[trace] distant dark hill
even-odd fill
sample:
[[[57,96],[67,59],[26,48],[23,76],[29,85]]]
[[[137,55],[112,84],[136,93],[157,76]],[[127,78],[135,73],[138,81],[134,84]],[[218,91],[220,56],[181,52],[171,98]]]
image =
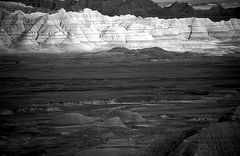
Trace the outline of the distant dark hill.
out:
[[[157,47],[140,49],[141,50],[130,50],[126,48],[117,47],[107,51],[104,51],[96,53],[87,53],[82,55],[93,59],[100,60],[104,62],[113,62],[132,61],[152,61],[171,60],[183,58],[193,58],[200,57],[198,58],[205,56],[204,54],[188,52],[182,53],[167,51]]]
[[[177,53],[175,52],[171,52],[164,50],[160,48],[155,47],[153,48],[148,48],[139,50],[139,51],[142,55],[146,55],[151,58],[167,59],[173,59],[177,58]]]
[[[171,6],[163,8],[160,10],[158,16],[159,16],[167,18],[173,18],[171,17],[177,18],[186,17],[190,17],[195,14],[195,11],[193,7],[189,5],[187,4],[189,3],[182,3],[176,2],[171,5]]]
[[[206,16],[210,17],[212,19],[216,20],[216,21],[224,19],[228,19],[230,17],[235,17],[239,18],[239,12],[237,12],[233,10],[232,11],[229,9],[224,9],[221,5],[218,5],[214,6],[208,10],[204,11],[206,12],[202,11],[203,12],[199,11],[197,12],[201,18],[202,15],[203,17]]]
[[[176,2],[171,5],[172,6],[162,8],[159,6],[155,6],[152,1],[148,0],[142,0],[138,2],[134,2],[137,0],[127,0],[120,6],[115,14],[117,15],[128,14],[133,14],[139,16],[139,15],[143,17],[156,17],[168,19],[171,18],[182,18],[193,17],[204,18],[208,18],[214,21],[228,20],[232,18],[240,18],[240,8],[232,8],[226,9],[219,5],[214,6],[208,10],[195,10],[192,6],[187,3],[182,3]],[[145,2],[147,1],[151,1],[149,3]]]
[[[56,11],[62,8],[63,8],[68,11],[79,11],[85,8],[91,8],[92,10],[96,10],[100,11],[101,9],[102,4],[102,0],[64,0],[66,1],[58,0],[1,0],[7,2],[11,1],[14,2],[18,2],[22,3],[26,5],[32,6],[36,8],[42,8]],[[114,1],[116,0],[112,0],[110,1]]]
[[[149,0],[126,0],[115,10],[114,15],[118,15],[131,14],[138,16],[147,17],[156,17],[168,19],[171,18],[182,18],[193,17],[204,18],[208,18],[214,21],[228,20],[232,18],[240,18],[240,8],[232,8],[226,9],[219,5],[214,6],[208,10],[195,10],[192,6],[187,3],[183,3],[177,2],[173,3],[171,6],[162,8],[155,3]]]
[[[155,3],[149,0],[127,0],[121,4],[115,11],[114,13],[115,15],[132,14],[137,16],[141,16],[144,17],[151,15],[153,10],[158,10],[162,8]]]
[[[52,13],[56,12],[47,8],[43,8],[37,7],[27,6],[24,4],[16,2],[8,2],[0,1],[0,9],[2,10],[6,10],[10,12],[15,12],[13,11],[20,10],[24,12],[25,13],[42,12],[47,13]]]
[[[11,7],[7,6],[7,10],[11,11],[20,10],[27,13],[36,11],[47,12],[55,11],[63,8],[68,11],[79,11],[85,8],[89,8],[93,10],[97,10],[103,14],[111,16],[117,15],[121,15],[130,14],[143,17],[156,17],[168,19],[171,18],[185,18],[189,17],[208,18],[214,21],[228,20],[232,18],[240,18],[240,8],[230,8],[226,9],[219,5],[214,6],[208,10],[195,10],[192,6],[187,3],[183,3],[177,2],[173,3],[171,6],[162,8],[151,0],[91,0],[69,0],[65,1],[55,0],[50,1],[50,0],[46,1],[34,0],[15,0],[18,2],[24,3],[24,4],[33,6],[33,8],[18,6]],[[6,8],[0,2],[0,7]]]

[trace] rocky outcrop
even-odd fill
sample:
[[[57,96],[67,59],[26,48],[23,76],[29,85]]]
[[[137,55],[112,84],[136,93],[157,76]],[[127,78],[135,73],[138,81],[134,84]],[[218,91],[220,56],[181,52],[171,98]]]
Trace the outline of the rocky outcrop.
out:
[[[106,127],[118,127],[127,128],[127,127],[122,121],[119,117],[115,117],[108,119],[102,122],[100,125]]]
[[[110,16],[105,16],[96,11],[85,9],[81,12],[66,12],[63,8],[56,13],[52,14],[36,12],[30,14],[26,14],[21,11],[16,11],[12,13],[5,10],[0,10],[1,21],[0,24],[1,35],[0,42],[0,48],[4,51],[8,50],[18,52],[94,52],[106,50],[109,50],[115,47],[124,47],[128,49],[141,49],[154,47],[158,47],[168,51],[172,51],[183,52],[187,51],[198,52],[210,52],[205,50],[207,49],[216,48],[218,42],[229,40],[227,41],[239,40],[240,32],[240,19],[232,19],[228,21],[214,22],[208,19],[200,18],[167,19],[149,18],[142,18],[131,15],[108,17]],[[221,53],[217,53],[219,56]]]
[[[92,117],[88,117],[83,115],[79,113],[68,113],[64,114],[58,115],[51,120],[49,124],[53,125],[62,126],[81,125],[91,124],[97,121],[97,118]]]
[[[107,119],[110,118],[114,117],[118,117],[125,123],[142,123],[147,121],[140,115],[140,114],[136,112],[132,112],[127,110],[113,110],[109,112],[103,117]]]
[[[200,127],[194,127],[179,133],[159,139],[155,141],[151,144],[149,146],[144,154],[144,156],[167,156],[171,155],[171,152],[175,151],[175,150],[182,141],[193,135],[199,131],[200,129]]]
[[[169,136],[159,140],[157,140],[150,145],[147,149],[145,155],[152,156],[187,156],[185,155],[192,156],[227,156],[229,155],[234,156],[238,156],[240,153],[239,145],[240,143],[240,134],[239,127],[240,129],[239,116],[239,105],[234,112],[226,115],[230,117],[227,117],[223,122],[222,118],[219,122],[214,123],[210,123],[209,126],[201,128],[199,127],[192,128],[188,130],[175,134]]]
[[[223,122],[211,124],[209,127],[205,128],[198,133],[186,139],[174,149],[175,150],[168,155],[171,156],[180,156],[187,155],[194,156],[192,155],[205,156],[223,156],[227,155],[238,156],[240,153],[239,145],[240,143],[239,138],[240,140],[240,132],[238,129],[240,128],[240,124],[236,122],[233,122],[229,121],[227,122]]]

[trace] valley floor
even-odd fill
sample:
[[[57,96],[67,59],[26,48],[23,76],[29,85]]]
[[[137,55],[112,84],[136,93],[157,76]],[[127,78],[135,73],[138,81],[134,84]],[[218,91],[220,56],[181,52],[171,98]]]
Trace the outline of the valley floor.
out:
[[[240,101],[240,61],[239,56],[226,56],[218,57],[198,56],[190,58],[132,60],[127,57],[115,56],[121,58],[119,62],[117,58],[107,56],[103,57],[96,57],[74,54],[1,54],[0,59],[0,104],[1,116],[0,153],[7,155],[68,155],[93,156],[97,155],[108,156],[118,156],[143,155],[150,144],[157,140],[167,138],[184,131],[206,127],[210,124],[218,122],[222,118],[235,110]],[[84,125],[55,125],[49,124],[55,116],[67,113],[80,113],[86,116],[95,117],[101,120],[110,110],[126,110],[139,113],[147,121],[142,123],[125,123],[126,127],[110,126],[102,126],[97,123]]]

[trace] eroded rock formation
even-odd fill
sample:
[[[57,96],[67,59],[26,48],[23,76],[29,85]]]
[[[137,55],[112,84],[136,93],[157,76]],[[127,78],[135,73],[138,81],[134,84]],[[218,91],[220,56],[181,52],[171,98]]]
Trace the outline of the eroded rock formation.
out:
[[[11,13],[1,8],[0,13],[1,19],[0,28],[1,32],[0,45],[2,51],[31,52],[93,52],[105,50],[109,50],[115,47],[124,47],[130,49],[139,49],[157,47],[170,51],[185,52],[185,51],[200,52],[206,52],[206,49],[216,48],[217,43],[228,40],[228,41],[239,40],[240,32],[240,19],[232,19],[228,21],[214,22],[206,18],[193,18],[171,19],[147,18],[137,17],[133,15],[116,16],[112,17],[103,15],[97,11],[93,11],[90,9],[85,9],[81,12],[67,12],[63,9],[60,10],[52,14],[37,12],[26,14],[21,11],[16,11]]]

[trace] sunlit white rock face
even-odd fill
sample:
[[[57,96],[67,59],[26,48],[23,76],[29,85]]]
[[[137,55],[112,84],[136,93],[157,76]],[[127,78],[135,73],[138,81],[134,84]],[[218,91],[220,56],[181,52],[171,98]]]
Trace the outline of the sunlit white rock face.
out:
[[[94,52],[104,50],[108,50],[114,47],[125,47],[129,49],[138,49],[155,47],[159,47],[166,50],[182,52],[186,51],[199,52],[205,52],[206,49],[216,48],[217,44],[226,40],[232,41],[240,38],[240,19],[232,19],[228,21],[214,22],[208,19],[201,18],[165,19],[136,17],[132,15],[117,16],[111,17],[102,15],[98,12],[87,9],[81,12],[66,12],[63,8],[57,12],[59,13],[51,14],[37,12],[30,14],[25,14],[21,11],[17,11],[12,14],[2,10],[0,12],[1,19],[0,32],[0,47],[1,51],[30,52]]]

